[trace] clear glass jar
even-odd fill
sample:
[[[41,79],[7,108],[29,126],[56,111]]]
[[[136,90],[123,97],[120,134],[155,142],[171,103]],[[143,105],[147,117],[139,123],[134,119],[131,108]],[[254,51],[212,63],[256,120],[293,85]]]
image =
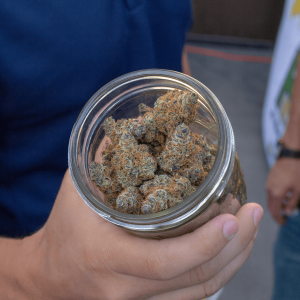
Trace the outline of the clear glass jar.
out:
[[[70,137],[68,159],[71,176],[78,192],[85,202],[97,213],[108,221],[123,228],[132,234],[147,238],[155,238],[159,239],[181,235],[192,231],[201,226],[214,217],[222,213],[235,214],[246,201],[246,189],[242,169],[235,148],[234,134],[228,118],[221,104],[214,94],[205,86],[195,79],[184,74],[167,70],[152,69],[133,72],[117,78],[107,84],[95,93],[82,110],[74,126]],[[187,197],[184,202],[164,211],[147,215],[134,215],[119,212],[110,208],[105,202],[103,195],[90,178],[88,165],[93,161],[101,162],[101,153],[107,145],[107,138],[102,126],[105,119],[111,116],[116,120],[124,118],[135,118],[139,116],[138,105],[143,102],[151,108],[158,97],[174,89],[191,91],[199,96],[199,102],[196,122],[190,125],[192,132],[204,135],[209,143],[217,144],[217,151],[215,161],[211,170],[204,181],[191,196]]]

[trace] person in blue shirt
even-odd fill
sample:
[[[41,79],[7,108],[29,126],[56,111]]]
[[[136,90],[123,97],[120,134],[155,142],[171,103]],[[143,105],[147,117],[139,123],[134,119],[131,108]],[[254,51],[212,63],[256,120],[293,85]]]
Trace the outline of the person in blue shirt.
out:
[[[181,71],[181,57],[186,32],[191,22],[191,9],[189,1],[184,0],[176,1],[139,1],[135,0],[111,1],[45,1],[39,4],[35,1],[5,1],[0,3],[0,98],[1,133],[0,154],[0,234],[8,236],[22,236],[32,233],[43,225],[48,217],[65,171],[67,167],[67,150],[70,133],[78,115],[89,98],[102,86],[116,77],[135,70],[151,68],[160,68]]]
[[[109,0],[65,1],[3,0],[0,4],[0,125],[0,235],[7,237],[0,238],[0,295],[6,299],[143,299],[158,295],[159,299],[168,299],[204,297],[215,292],[229,280],[250,254],[262,214],[262,208],[255,204],[248,204],[241,209],[237,216],[221,215],[189,235],[162,241],[150,241],[131,236],[101,218],[88,208],[77,193],[67,171],[67,152],[69,136],[76,119],[87,100],[102,86],[116,77],[138,69],[157,68],[181,71],[181,58],[186,33],[191,23],[191,3],[187,0]]]

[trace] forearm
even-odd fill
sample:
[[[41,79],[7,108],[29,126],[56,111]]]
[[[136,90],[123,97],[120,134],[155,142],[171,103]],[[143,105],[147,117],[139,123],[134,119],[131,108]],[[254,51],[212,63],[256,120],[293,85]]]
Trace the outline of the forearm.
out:
[[[187,75],[192,76],[190,67],[188,59],[187,52],[185,50],[185,46],[182,53],[182,62],[181,60],[182,68],[182,72]]]
[[[1,264],[0,273],[0,283],[1,295],[2,299],[16,299],[18,294],[17,293],[19,282],[18,276],[19,271],[16,264],[16,260],[18,259],[19,254],[19,250],[22,244],[22,240],[18,240],[5,238],[0,238],[0,266]]]
[[[27,300],[41,299],[41,289],[40,289],[44,275],[39,272],[41,255],[41,249],[39,251],[40,233],[36,233],[35,235],[21,239],[0,238],[0,288],[1,292],[0,299],[8,299],[6,300],[14,299]]]
[[[290,118],[289,122],[287,126],[286,131],[282,139],[285,146],[288,148],[297,150],[300,149],[300,64],[298,61],[297,70],[297,75],[294,81],[291,103]]]

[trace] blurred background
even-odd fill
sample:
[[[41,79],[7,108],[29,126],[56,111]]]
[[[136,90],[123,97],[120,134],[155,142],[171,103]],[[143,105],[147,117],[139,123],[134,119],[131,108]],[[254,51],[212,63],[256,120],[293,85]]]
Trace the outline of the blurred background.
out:
[[[240,158],[246,181],[248,196],[248,202],[256,202],[263,206],[265,212],[253,251],[249,259],[232,280],[214,299],[223,300],[262,300],[271,299],[271,294],[273,282],[273,273],[272,258],[273,244],[276,238],[277,226],[271,217],[266,206],[266,199],[265,184],[268,173],[268,168],[263,149],[261,127],[262,111],[274,45],[282,13],[284,0],[253,0],[249,1],[241,0],[193,0],[194,12],[194,23],[187,37],[185,49],[187,56],[191,75],[200,81],[213,91],[224,107],[232,124],[235,135],[237,150]]]
[[[260,40],[266,40],[271,42],[275,41],[284,3],[284,0],[252,0],[248,1],[242,0],[228,0],[224,1],[220,0],[193,0],[194,14],[194,23],[191,29],[191,35],[205,34],[222,36],[227,37],[236,37]]]

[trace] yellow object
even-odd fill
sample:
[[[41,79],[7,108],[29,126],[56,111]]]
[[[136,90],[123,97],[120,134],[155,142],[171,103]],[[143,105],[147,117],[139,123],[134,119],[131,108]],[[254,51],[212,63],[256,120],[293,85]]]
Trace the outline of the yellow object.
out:
[[[299,14],[300,16],[300,0],[296,0],[292,9],[292,16],[296,16],[294,15]]]

